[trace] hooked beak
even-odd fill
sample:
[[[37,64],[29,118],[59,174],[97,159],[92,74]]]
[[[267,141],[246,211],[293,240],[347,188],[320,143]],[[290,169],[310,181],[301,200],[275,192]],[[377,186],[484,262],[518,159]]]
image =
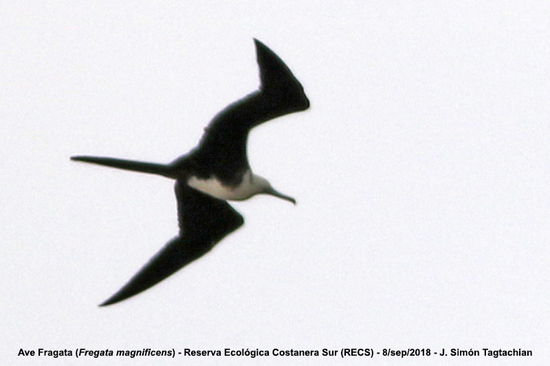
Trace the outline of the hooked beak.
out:
[[[291,202],[295,205],[296,204],[296,200],[294,198],[283,194],[270,187],[271,188],[267,189],[264,193],[280,198]]]

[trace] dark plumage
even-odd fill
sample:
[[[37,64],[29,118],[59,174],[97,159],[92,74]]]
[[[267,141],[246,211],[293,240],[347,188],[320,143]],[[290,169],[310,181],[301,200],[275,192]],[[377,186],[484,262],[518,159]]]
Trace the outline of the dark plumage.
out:
[[[280,58],[262,43],[255,40],[261,83],[259,90],[228,106],[210,122],[197,147],[168,165],[103,157],[75,156],[72,160],[97,164],[122,169],[160,175],[176,180],[175,188],[178,205],[179,235],[173,239],[163,248],[121,289],[101,305],[113,304],[146,290],[206,253],[217,243],[244,223],[243,218],[225,201],[246,199],[256,194],[270,194],[296,203],[294,199],[275,191],[265,178],[252,174],[246,154],[248,133],[252,128],[271,119],[309,108],[309,102],[300,83]]]

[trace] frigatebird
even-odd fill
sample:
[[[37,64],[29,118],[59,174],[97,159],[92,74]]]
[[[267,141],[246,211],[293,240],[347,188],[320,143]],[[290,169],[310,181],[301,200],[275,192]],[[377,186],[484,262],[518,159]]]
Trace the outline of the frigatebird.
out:
[[[247,157],[247,140],[250,129],[262,123],[290,113],[306,110],[310,104],[301,84],[282,60],[272,50],[254,38],[261,85],[258,90],[231,104],[216,115],[207,127],[197,147],[169,164],[160,164],[104,157],[82,156],[72,156],[71,160],[96,164],[116,168],[159,175],[174,179],[178,213],[179,235],[171,240],[144,265],[121,289],[99,306],[105,306],[119,302],[150,288],[209,251],[222,239],[243,225],[244,218],[228,204],[227,200],[245,200],[257,194],[269,194],[296,204],[295,199],[279,192],[273,188],[267,179],[252,173]]]

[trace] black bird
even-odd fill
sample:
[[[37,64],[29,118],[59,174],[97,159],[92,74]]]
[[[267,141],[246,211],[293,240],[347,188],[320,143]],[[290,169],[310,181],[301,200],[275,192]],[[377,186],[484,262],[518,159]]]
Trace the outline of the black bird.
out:
[[[210,122],[197,147],[168,165],[103,157],[75,156],[70,159],[128,170],[160,175],[176,180],[175,187],[178,207],[179,235],[166,244],[128,283],[99,306],[109,305],[126,299],[148,289],[206,253],[217,243],[244,224],[242,216],[229,205],[225,200],[245,200],[257,194],[269,194],[296,203],[295,199],[276,191],[266,179],[252,173],[247,157],[247,140],[249,132],[253,127],[280,116],[308,109],[309,102],[300,83],[281,59],[261,42],[254,39],[261,82],[259,89],[225,108]]]

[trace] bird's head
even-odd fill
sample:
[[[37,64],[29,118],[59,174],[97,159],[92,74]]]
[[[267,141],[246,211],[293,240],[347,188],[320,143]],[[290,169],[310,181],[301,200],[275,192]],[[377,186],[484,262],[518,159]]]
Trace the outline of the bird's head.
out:
[[[268,180],[258,175],[254,175],[252,179],[253,179],[253,184],[258,188],[258,194],[266,194],[274,196],[291,202],[296,205],[296,200],[292,197],[283,194],[273,188]]]

